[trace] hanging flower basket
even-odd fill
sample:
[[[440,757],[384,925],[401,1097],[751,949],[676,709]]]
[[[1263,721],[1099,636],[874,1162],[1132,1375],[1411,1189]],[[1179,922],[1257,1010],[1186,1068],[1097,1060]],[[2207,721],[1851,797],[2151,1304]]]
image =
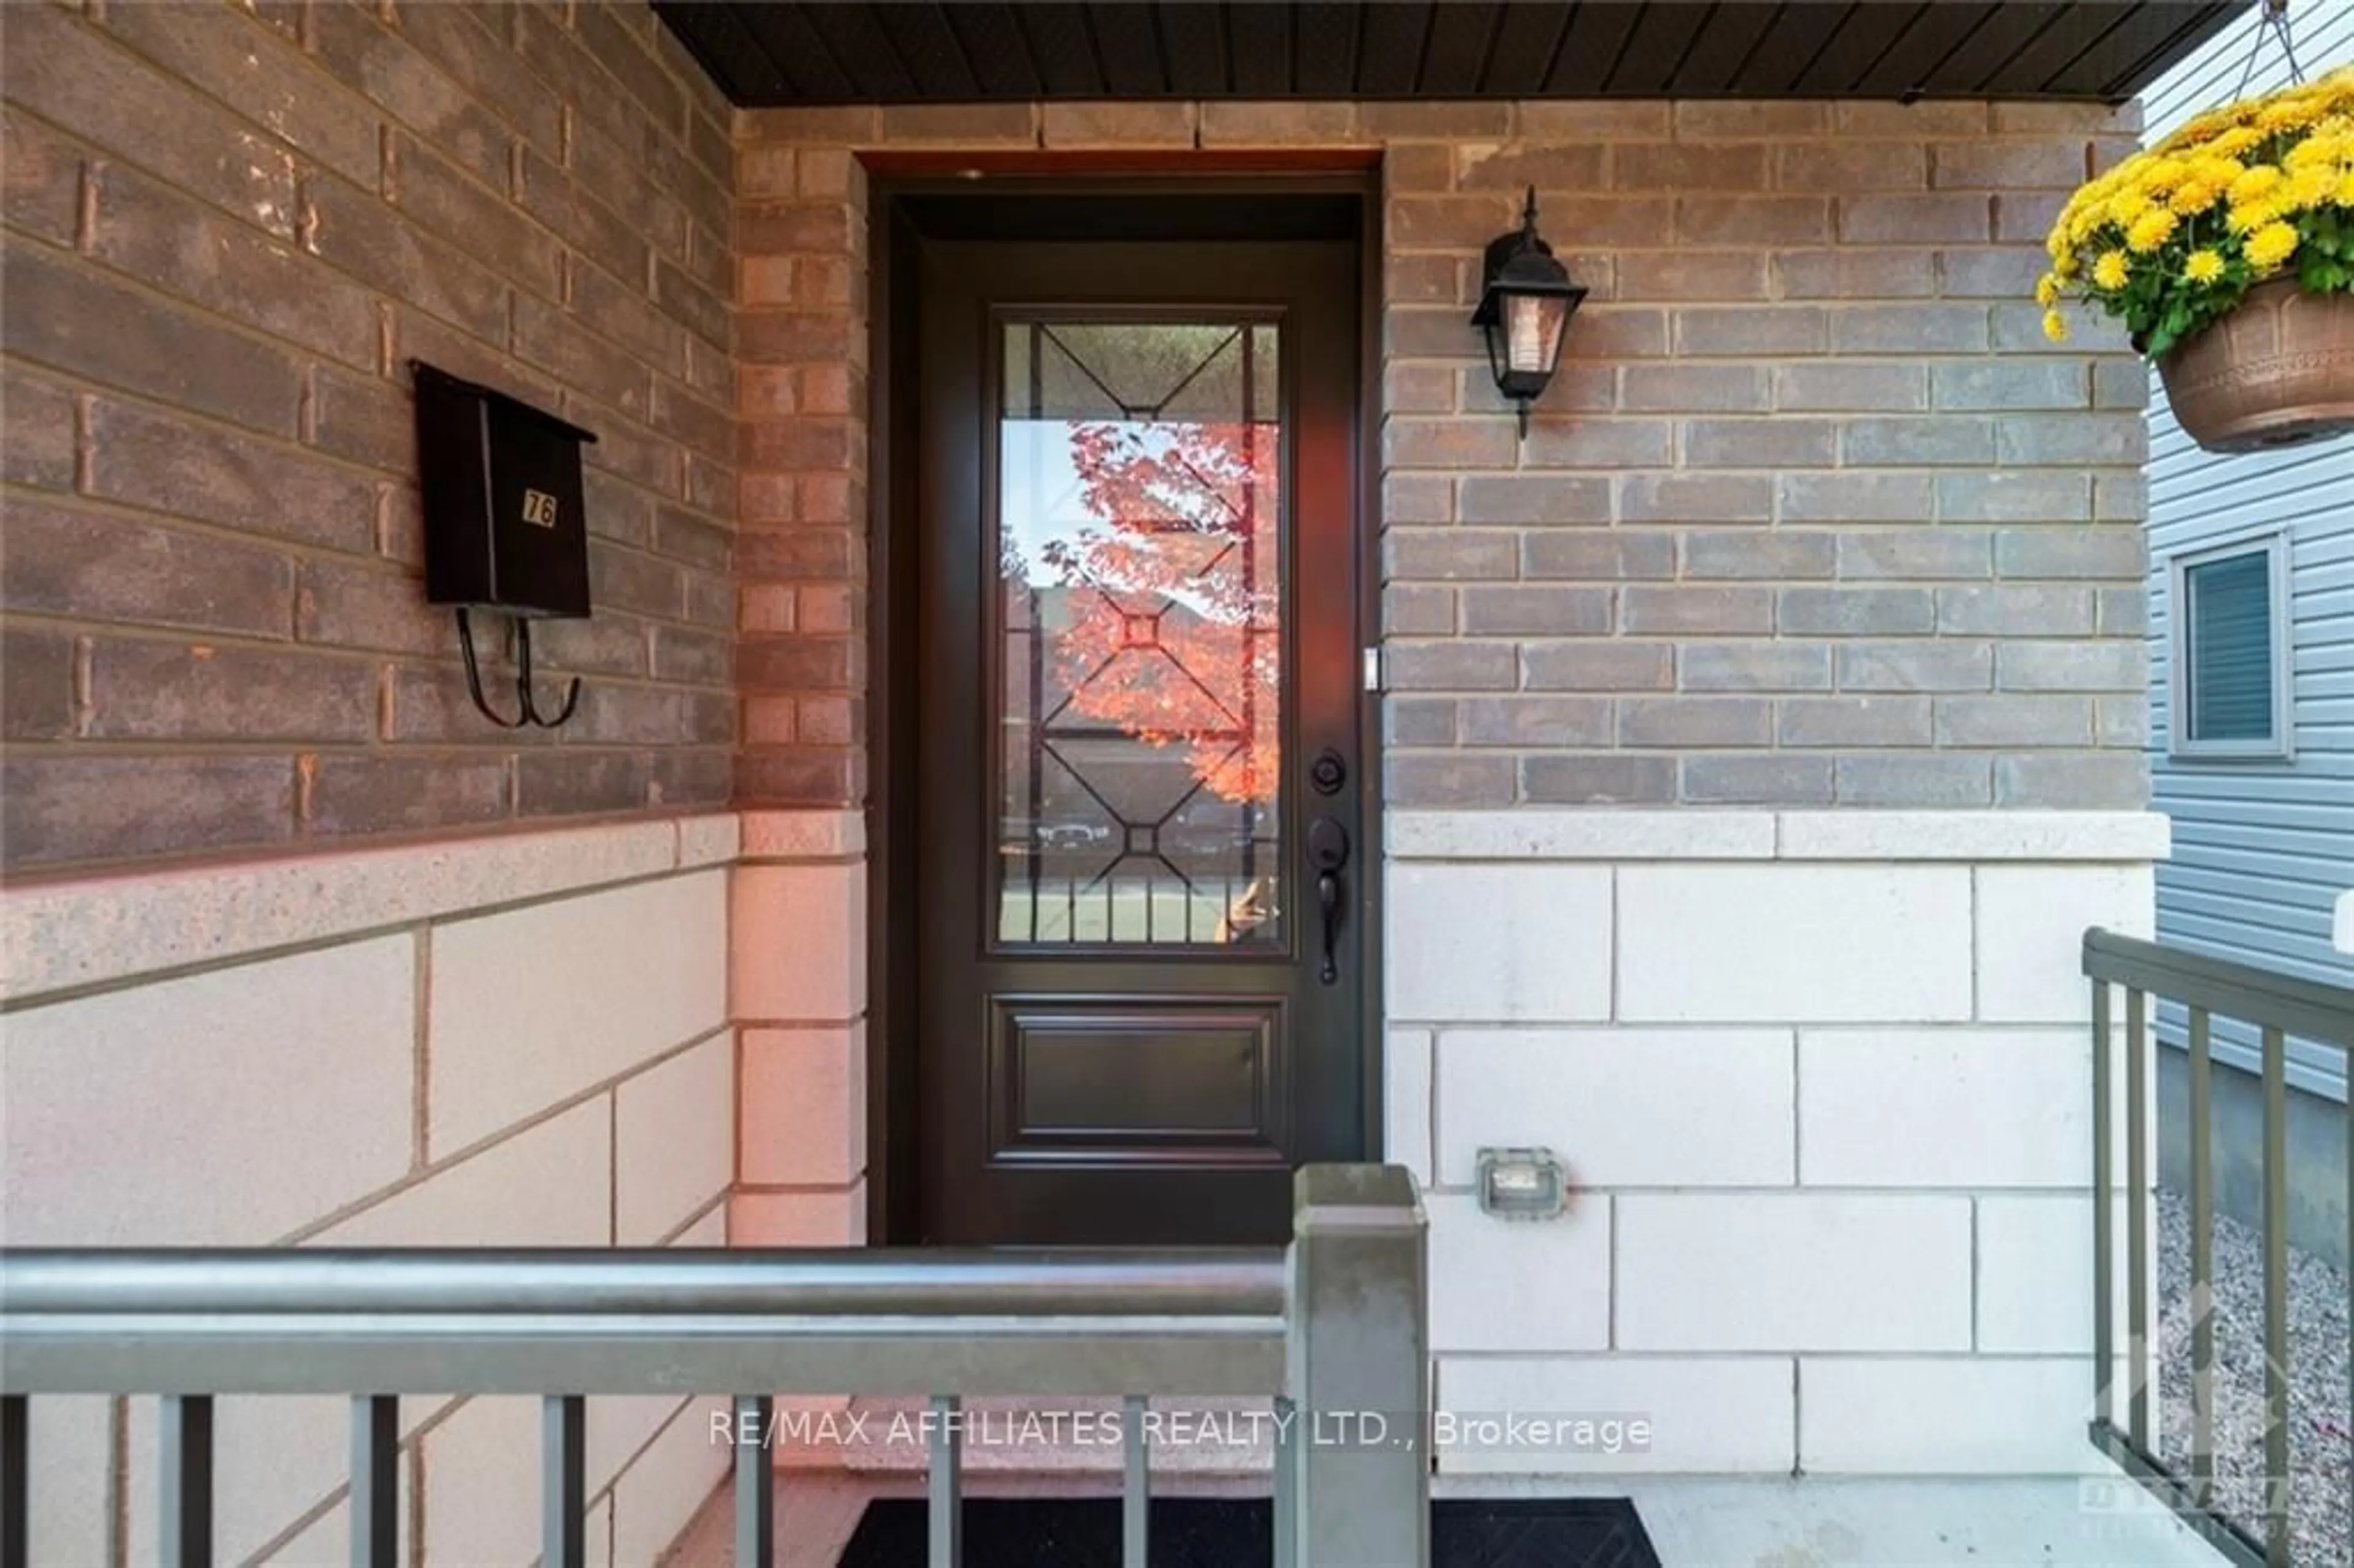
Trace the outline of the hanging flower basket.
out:
[[[2052,228],[2048,246],[2052,269],[2037,284],[2050,337],[2068,335],[2062,301],[2078,298],[2125,322],[2135,346],[2158,366],[2179,423],[2202,446],[2222,452],[2287,444],[2354,431],[2354,67],[2279,92],[2241,101],[2204,115],[2079,189]]]

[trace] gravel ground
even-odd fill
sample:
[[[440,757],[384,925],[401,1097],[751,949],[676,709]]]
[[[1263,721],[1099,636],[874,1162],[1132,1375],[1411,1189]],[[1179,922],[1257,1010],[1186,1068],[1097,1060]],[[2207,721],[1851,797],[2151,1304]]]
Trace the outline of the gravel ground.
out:
[[[2349,1416],[2348,1280],[2322,1260],[2290,1249],[2292,1529],[2295,1563],[2322,1568],[2354,1563],[2354,1531],[2349,1531],[2349,1486],[2354,1472],[2354,1416]],[[2216,1314],[2216,1493],[2221,1510],[2262,1540],[2264,1451],[2263,1255],[2259,1231],[2218,1214],[2214,1239]],[[2191,1337],[2188,1198],[2162,1191],[2158,1199],[2160,1319],[2158,1334],[2159,1455],[2179,1475],[2190,1472]]]

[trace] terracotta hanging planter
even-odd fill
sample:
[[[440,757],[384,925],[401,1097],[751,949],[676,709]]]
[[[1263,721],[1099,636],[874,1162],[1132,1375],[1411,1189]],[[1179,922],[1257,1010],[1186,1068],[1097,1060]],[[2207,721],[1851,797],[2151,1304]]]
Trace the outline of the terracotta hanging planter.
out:
[[[2277,91],[2240,101],[2197,117],[2154,146],[2128,157],[2077,191],[2055,222],[2047,245],[2052,266],[2036,288],[2051,337],[2069,335],[2063,302],[2079,298],[2123,323],[2134,345],[2157,364],[2179,424],[2204,448],[2240,452],[2354,433],[2354,67]]]
[[[2158,359],[2158,364],[2174,415],[2186,432],[2209,450],[2230,452],[2290,445],[2354,430],[2354,293],[2306,293],[2295,280],[2283,278],[2257,284],[2232,313]]]

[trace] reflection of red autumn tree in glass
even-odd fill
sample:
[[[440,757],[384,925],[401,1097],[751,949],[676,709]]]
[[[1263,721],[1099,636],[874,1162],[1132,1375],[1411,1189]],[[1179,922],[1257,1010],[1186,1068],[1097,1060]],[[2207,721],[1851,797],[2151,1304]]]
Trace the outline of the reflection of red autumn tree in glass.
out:
[[[1241,423],[1083,423],[1071,427],[1072,457],[1095,527],[1047,546],[1043,556],[1070,587],[1071,627],[1057,639],[1062,681],[1072,691],[1071,709],[1156,746],[1182,746],[1205,792],[1231,801],[1270,801],[1277,796],[1281,646],[1276,434],[1272,427]]]

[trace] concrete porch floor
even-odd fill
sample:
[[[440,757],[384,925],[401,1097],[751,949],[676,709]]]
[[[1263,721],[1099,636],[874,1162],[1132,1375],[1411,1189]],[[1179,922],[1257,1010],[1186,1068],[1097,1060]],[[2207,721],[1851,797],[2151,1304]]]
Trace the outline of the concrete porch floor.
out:
[[[1554,1478],[1437,1478],[1433,1493],[1438,1498],[1608,1495],[1631,1497],[1666,1568],[2211,1568],[2223,1560],[2133,1483],[2115,1478],[1639,1478],[1575,1483]],[[921,1496],[921,1477],[914,1474],[783,1471],[777,1478],[778,1568],[833,1568],[866,1503],[874,1499]],[[723,1485],[673,1548],[665,1568],[731,1568],[730,1496]],[[967,1477],[968,1495],[1116,1496],[1117,1478],[1095,1473],[1013,1474],[982,1471]],[[1264,1481],[1238,1476],[1155,1476],[1157,1496],[1264,1495]]]

